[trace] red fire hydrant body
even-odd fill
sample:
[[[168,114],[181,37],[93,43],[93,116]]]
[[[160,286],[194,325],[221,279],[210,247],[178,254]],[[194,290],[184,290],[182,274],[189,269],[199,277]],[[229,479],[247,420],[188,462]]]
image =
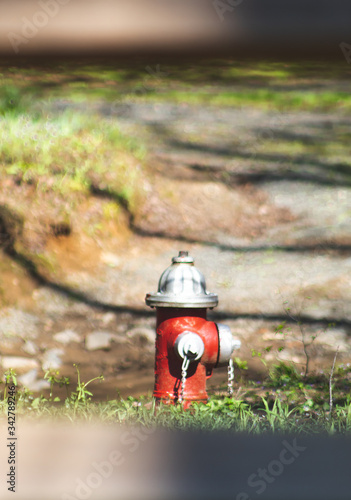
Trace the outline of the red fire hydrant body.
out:
[[[234,341],[228,327],[224,325],[219,325],[206,319],[207,308],[216,306],[218,302],[218,296],[207,292],[203,275],[194,267],[192,258],[188,256],[187,252],[180,252],[178,257],[172,259],[173,264],[160,277],[158,292],[154,294],[147,294],[146,299],[147,304],[157,309],[157,323],[154,396],[157,400],[171,403],[178,402],[184,402],[185,408],[195,401],[206,402],[208,397],[206,390],[206,381],[212,374],[213,368],[228,361],[234,348],[238,346],[238,342]]]

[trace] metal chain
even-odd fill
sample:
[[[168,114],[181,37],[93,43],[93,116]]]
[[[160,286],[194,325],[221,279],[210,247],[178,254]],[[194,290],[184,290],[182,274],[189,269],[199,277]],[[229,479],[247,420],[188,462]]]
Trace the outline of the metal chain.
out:
[[[234,367],[233,360],[230,358],[228,366],[228,395],[231,399],[233,396],[233,390],[234,372]]]
[[[185,356],[182,364],[181,375],[181,388],[178,400],[181,405],[183,403],[185,388],[187,373],[188,368],[190,363],[190,359],[186,356]]]

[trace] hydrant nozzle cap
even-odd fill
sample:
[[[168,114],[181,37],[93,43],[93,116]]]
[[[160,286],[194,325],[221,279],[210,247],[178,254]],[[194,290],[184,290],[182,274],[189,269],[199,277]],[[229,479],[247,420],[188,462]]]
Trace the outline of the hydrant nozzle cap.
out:
[[[206,287],[205,279],[203,275],[194,265],[194,260],[186,251],[181,251],[177,257],[173,257],[172,264],[162,274],[160,278],[157,293],[146,294],[146,304],[152,307],[198,308],[212,308],[218,305],[218,295],[216,294],[207,292]]]

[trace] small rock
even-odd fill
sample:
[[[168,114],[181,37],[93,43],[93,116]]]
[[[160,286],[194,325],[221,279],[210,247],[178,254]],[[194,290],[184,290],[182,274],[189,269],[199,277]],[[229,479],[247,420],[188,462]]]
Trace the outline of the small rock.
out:
[[[42,367],[43,371],[46,371],[50,369],[55,370],[59,369],[62,365],[62,361],[60,358],[64,353],[63,349],[58,349],[54,348],[45,352],[45,353],[42,360]]]
[[[49,381],[45,380],[38,380],[38,369],[34,369],[18,377],[18,381],[25,387],[31,391],[37,392],[43,389],[46,389],[50,387],[50,385]]]
[[[60,332],[53,335],[53,339],[58,342],[64,344],[68,344],[72,342],[79,343],[81,340],[80,336],[74,331],[69,329]]]
[[[114,321],[116,317],[114,313],[110,312],[106,313],[102,316],[102,321],[103,325],[107,326],[109,324],[113,321]]]
[[[285,337],[276,333],[272,331],[273,332],[267,332],[263,334],[262,339],[264,340],[271,341],[271,340],[275,341],[280,340]]]
[[[38,347],[31,340],[27,340],[24,345],[23,344],[22,350],[28,354],[33,355],[37,354],[38,350]]]
[[[1,364],[3,369],[6,370],[11,368],[15,370],[18,369],[31,370],[29,369],[39,368],[39,365],[37,361],[31,358],[22,357],[8,356],[3,356],[1,359]]]
[[[87,350],[91,351],[101,349],[108,349],[113,338],[114,334],[104,331],[96,331],[87,335],[85,341],[85,346]]]
[[[38,371],[37,369],[30,370],[30,371],[19,377],[18,376],[18,381],[23,385],[29,388],[29,384],[30,385],[37,379]]]
[[[111,267],[118,267],[121,263],[121,259],[116,255],[112,253],[108,252],[104,252],[101,254],[101,258],[102,262],[106,264]]]

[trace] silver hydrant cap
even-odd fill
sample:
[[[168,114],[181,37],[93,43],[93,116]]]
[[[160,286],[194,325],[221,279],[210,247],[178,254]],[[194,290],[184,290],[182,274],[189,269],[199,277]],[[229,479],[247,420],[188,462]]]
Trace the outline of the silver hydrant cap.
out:
[[[218,295],[213,293],[207,292],[206,287],[205,279],[203,275],[194,265],[194,259],[184,251],[180,251],[178,256],[172,258],[172,265],[167,268],[161,275],[158,286],[158,292],[152,293],[146,295],[145,301],[148,306],[155,307],[195,308],[212,308],[218,305]]]

